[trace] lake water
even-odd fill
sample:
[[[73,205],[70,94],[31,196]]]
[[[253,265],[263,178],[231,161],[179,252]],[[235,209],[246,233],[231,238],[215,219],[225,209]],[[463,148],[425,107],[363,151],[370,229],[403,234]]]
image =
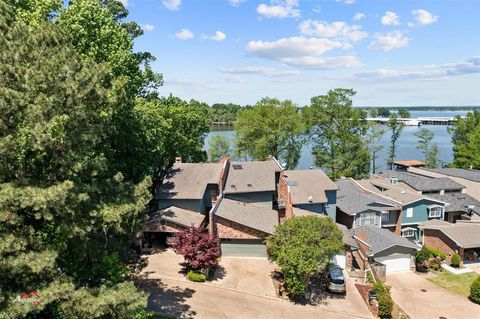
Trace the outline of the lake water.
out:
[[[405,160],[416,159],[423,160],[423,154],[416,148],[417,144],[417,139],[414,134],[421,128],[414,126],[405,126],[397,143],[396,160]],[[438,145],[440,151],[439,158],[444,165],[453,162],[453,155],[451,137],[447,130],[447,126],[440,126],[426,125],[424,126],[435,133],[432,142]],[[452,117],[456,115],[464,116],[469,112],[465,111],[411,111],[411,118],[422,117]],[[301,157],[297,169],[307,169],[311,167],[315,167],[314,160],[312,153],[312,145],[308,142],[302,149]],[[390,139],[390,134],[387,130],[381,139],[381,143],[384,147],[378,154],[376,165],[381,169],[386,169],[386,160],[388,152],[388,148]],[[212,136],[219,135],[224,136],[233,140],[234,135],[234,131],[215,131],[208,134],[205,140],[205,149],[208,149],[208,143]]]

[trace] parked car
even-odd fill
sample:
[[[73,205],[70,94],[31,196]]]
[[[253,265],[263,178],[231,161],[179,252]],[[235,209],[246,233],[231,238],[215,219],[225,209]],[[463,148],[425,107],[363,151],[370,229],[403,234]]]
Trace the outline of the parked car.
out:
[[[342,268],[337,265],[331,265],[326,273],[327,281],[327,288],[330,292],[341,293],[346,293],[346,288],[345,279],[343,273]]]

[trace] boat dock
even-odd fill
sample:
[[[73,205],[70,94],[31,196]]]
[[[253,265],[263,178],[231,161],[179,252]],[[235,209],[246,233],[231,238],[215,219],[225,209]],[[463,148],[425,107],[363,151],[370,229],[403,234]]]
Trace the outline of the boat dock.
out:
[[[452,125],[456,119],[453,117],[419,117],[417,118],[398,118],[397,120],[407,126],[411,126],[432,125]],[[366,118],[367,121],[378,122],[376,123],[385,124],[389,122],[389,118]]]

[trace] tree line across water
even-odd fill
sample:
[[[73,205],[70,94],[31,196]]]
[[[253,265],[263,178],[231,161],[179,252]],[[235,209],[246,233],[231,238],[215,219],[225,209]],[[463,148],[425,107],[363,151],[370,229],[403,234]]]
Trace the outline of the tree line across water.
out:
[[[410,115],[393,113],[387,115],[390,120],[384,125],[366,121],[367,113],[363,110],[352,107],[352,99],[356,93],[350,89],[334,89],[325,94],[312,98],[310,105],[300,108],[290,101],[282,101],[270,98],[264,98],[251,107],[239,110],[233,125],[235,136],[233,140],[220,136],[213,136],[209,142],[208,154],[211,161],[215,161],[221,156],[226,154],[239,159],[266,159],[270,154],[280,159],[289,170],[297,166],[303,145],[308,141],[313,145],[313,152],[316,167],[322,167],[333,180],[343,176],[348,177],[362,178],[367,176],[371,170],[375,173],[377,156],[384,146],[379,142],[386,131],[390,132],[390,141],[388,147],[387,167],[391,167],[396,157],[397,143],[404,126],[397,118]],[[464,119],[457,117],[453,126],[448,129],[452,137],[454,157],[454,166],[465,167],[479,167],[479,163],[474,154],[479,154],[479,141],[474,139],[479,132],[480,111],[476,110]],[[434,133],[426,128],[422,128],[415,134],[418,140],[417,148],[422,151],[427,167],[437,167],[439,163],[439,147],[433,143]]]
[[[203,145],[211,123],[211,109],[205,103],[157,95],[164,78],[149,67],[154,58],[150,53],[133,51],[133,41],[143,33],[136,23],[127,20],[128,12],[118,0],[75,0],[66,4],[60,0],[0,0],[0,154],[0,318],[146,318],[147,294],[133,284],[136,263],[140,259],[132,244],[148,215],[147,209],[155,189],[178,155],[188,162],[208,161]],[[371,127],[365,122],[365,113],[351,107],[352,90],[338,89],[313,98],[310,106],[301,110],[291,102],[265,98],[249,108],[218,106],[218,110],[225,109],[222,121],[233,121],[237,134],[236,146],[239,157],[262,159],[269,155],[279,156],[291,169],[297,162],[306,135],[315,142],[314,150],[318,165],[326,168],[331,177],[366,175],[375,149]],[[475,112],[452,128],[456,166],[479,166],[480,113]],[[33,290],[41,295],[41,304],[15,303],[16,296]],[[393,117],[389,129],[400,134],[401,128]],[[236,118],[228,114],[232,108],[236,108]],[[392,140],[393,159],[396,140]]]

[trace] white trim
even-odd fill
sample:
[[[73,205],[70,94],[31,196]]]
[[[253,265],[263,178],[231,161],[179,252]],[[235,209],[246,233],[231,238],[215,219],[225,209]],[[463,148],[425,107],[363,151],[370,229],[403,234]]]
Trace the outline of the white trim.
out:
[[[410,238],[415,237],[415,233],[416,229],[412,228],[405,228],[401,230],[402,236],[402,237],[406,238]],[[406,235],[405,233],[408,232],[412,234],[410,235]]]

